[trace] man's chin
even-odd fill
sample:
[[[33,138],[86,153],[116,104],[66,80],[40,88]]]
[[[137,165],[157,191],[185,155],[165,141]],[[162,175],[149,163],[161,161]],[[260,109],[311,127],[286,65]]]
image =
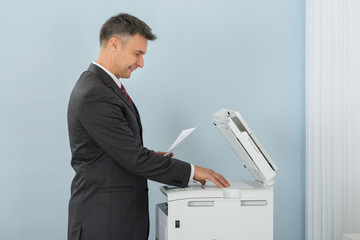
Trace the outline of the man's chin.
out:
[[[132,70],[130,71],[129,71],[127,75],[124,76],[125,79],[127,79],[131,77]]]
[[[125,79],[129,79],[131,77],[131,73],[130,73],[126,75],[123,75],[119,78]]]

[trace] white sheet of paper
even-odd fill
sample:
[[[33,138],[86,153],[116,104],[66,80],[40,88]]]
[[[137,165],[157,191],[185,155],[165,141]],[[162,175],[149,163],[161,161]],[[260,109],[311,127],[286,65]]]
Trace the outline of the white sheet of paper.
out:
[[[196,126],[196,127],[188,129],[183,130],[175,141],[168,150],[164,156],[165,156],[173,152],[174,149],[184,140],[199,126]]]

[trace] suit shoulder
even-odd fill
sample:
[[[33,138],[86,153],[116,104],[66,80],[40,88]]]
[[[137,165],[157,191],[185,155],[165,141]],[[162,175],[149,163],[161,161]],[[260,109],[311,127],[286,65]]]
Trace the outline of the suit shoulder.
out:
[[[111,91],[100,78],[99,76],[89,71],[84,71],[76,83],[71,94],[72,98],[73,97],[84,99],[85,97],[92,96],[99,94],[103,94],[108,95]]]
[[[84,71],[78,80],[75,86],[79,84],[79,86],[84,88],[99,87],[107,87],[98,75],[94,73],[89,71]]]

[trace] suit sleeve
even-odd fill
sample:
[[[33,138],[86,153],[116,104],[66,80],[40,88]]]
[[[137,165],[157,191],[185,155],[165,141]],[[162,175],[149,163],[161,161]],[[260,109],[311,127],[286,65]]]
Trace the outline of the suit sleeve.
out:
[[[188,184],[191,171],[190,164],[174,158],[160,156],[153,151],[143,147],[131,129],[130,124],[124,115],[124,109],[125,105],[118,104],[119,100],[115,101],[114,96],[109,96],[105,89],[94,89],[87,93],[82,102],[80,110],[80,121],[90,136],[103,150],[107,154],[115,161],[121,165],[130,172],[136,175],[159,182],[166,184],[184,187]]]

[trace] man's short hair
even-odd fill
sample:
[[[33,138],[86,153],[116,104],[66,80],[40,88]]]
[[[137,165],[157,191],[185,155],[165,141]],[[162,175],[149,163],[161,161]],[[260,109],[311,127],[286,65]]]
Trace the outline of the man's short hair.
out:
[[[100,31],[100,45],[103,46],[108,42],[111,37],[115,36],[119,36],[121,41],[128,36],[132,36],[138,34],[144,37],[148,40],[154,40],[157,38],[155,34],[152,33],[152,29],[144,22],[136,17],[129,14],[123,13],[114,16],[107,20],[103,25]]]

